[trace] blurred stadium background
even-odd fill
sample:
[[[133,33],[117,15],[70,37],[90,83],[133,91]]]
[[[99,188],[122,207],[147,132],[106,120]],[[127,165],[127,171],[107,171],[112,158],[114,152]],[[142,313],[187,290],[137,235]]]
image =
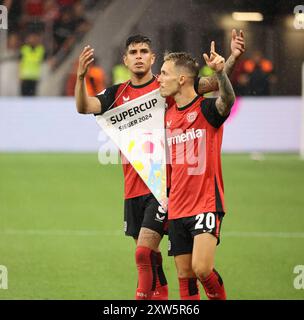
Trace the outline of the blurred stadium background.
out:
[[[223,148],[223,168],[227,207],[227,215],[223,223],[222,241],[217,254],[217,265],[225,281],[229,299],[304,299],[304,290],[294,288],[295,266],[304,265],[304,161],[304,104],[301,95],[304,54],[304,14],[293,14],[298,1],[231,1],[131,0],[55,0],[51,1],[29,0],[9,0],[1,2],[8,10],[8,29],[0,27],[0,264],[8,268],[8,290],[0,289],[0,299],[133,299],[136,280],[133,240],[123,235],[123,181],[121,165],[101,165],[97,155],[106,147],[114,148],[97,126],[93,116],[77,115],[72,95],[76,60],[84,45],[89,44],[95,48],[99,71],[92,75],[93,90],[100,90],[99,85],[109,86],[125,74],[119,69],[125,40],[130,34],[143,33],[152,38],[158,58],[153,69],[157,75],[164,51],[190,51],[200,61],[202,74],[208,74],[201,57],[203,52],[208,52],[211,40],[215,40],[218,52],[228,58],[231,29],[235,28],[244,30],[247,50],[235,69],[232,79],[238,97],[231,116],[225,125]],[[32,41],[40,47],[41,57],[38,69],[29,71],[34,78],[26,79],[25,45]],[[170,290],[170,299],[178,299],[178,286],[173,259],[164,255]],[[167,251],[167,238],[162,243],[163,252]]]

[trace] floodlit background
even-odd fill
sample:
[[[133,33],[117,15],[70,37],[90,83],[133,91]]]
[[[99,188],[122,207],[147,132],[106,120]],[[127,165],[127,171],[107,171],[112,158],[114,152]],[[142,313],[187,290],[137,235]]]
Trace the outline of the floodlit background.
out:
[[[233,28],[244,31],[246,42],[246,52],[238,62],[230,79],[238,96],[230,117],[225,125],[223,145],[223,168],[227,213],[222,226],[221,244],[218,248],[216,265],[224,280],[228,299],[304,299],[304,288],[299,288],[300,266],[304,264],[304,117],[302,95],[302,66],[304,59],[304,16],[300,1],[275,1],[131,0],[24,0],[8,0],[0,2],[9,11],[6,29],[3,6],[0,15],[0,264],[8,269],[8,289],[3,288],[0,267],[0,299],[134,299],[137,276],[134,256],[135,248],[134,241],[123,234],[123,178],[121,165],[100,165],[97,154],[105,148],[115,148],[97,126],[94,117],[77,114],[73,96],[77,59],[83,47],[88,44],[95,48],[96,64],[90,71],[89,91],[92,95],[115,83],[123,81],[130,76],[123,67],[121,58],[126,38],[131,34],[142,33],[152,38],[153,46],[158,58],[153,68],[155,75],[159,72],[165,50],[191,52],[200,63],[202,76],[211,74],[202,61],[202,52],[209,52],[211,40],[215,40],[217,52],[229,58],[231,32]],[[179,299],[178,285],[173,258],[166,257],[167,237],[162,242],[165,271],[168,278],[170,299]],[[27,63],[28,45],[36,48],[37,68],[29,68]]]

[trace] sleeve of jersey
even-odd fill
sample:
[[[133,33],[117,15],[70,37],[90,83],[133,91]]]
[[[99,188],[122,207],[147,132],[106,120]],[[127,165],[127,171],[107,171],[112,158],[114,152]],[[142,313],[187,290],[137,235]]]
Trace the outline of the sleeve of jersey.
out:
[[[98,98],[101,104],[101,112],[93,115],[101,115],[107,111],[113,106],[115,102],[116,94],[120,85],[115,85],[106,89],[100,94],[96,95],[96,98]]]
[[[229,114],[226,116],[221,116],[218,111],[216,107],[216,98],[205,98],[201,103],[201,110],[203,114],[206,119],[213,127],[218,128],[222,125],[229,116]]]

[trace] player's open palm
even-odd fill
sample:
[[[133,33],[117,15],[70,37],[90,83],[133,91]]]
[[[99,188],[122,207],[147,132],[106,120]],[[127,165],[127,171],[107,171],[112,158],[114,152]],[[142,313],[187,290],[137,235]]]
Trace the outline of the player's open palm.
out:
[[[85,46],[83,50],[79,57],[79,62],[78,66],[77,75],[83,77],[85,76],[88,70],[89,65],[93,62],[94,58],[93,56],[94,50],[94,49],[89,46]]]
[[[215,52],[215,42],[213,41],[211,42],[210,53],[210,57],[205,53],[203,54],[204,60],[205,58],[206,63],[210,68],[216,72],[219,72],[223,71],[225,64],[225,59],[221,56]]]

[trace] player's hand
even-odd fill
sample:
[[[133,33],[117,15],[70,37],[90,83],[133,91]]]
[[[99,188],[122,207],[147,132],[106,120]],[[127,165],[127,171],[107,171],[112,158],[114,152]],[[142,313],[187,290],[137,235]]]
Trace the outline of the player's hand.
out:
[[[216,72],[222,72],[224,68],[225,64],[225,59],[221,56],[215,52],[215,42],[213,41],[211,42],[210,53],[210,57],[205,53],[203,54],[204,60],[205,58],[206,63],[210,68]]]
[[[231,45],[231,55],[235,57],[236,59],[240,57],[245,51],[245,44],[244,35],[242,30],[240,30],[239,35],[235,29],[232,30]]]
[[[94,52],[94,49],[89,46],[85,46],[83,50],[79,57],[79,61],[77,73],[77,76],[82,78],[85,77],[86,74],[88,70],[89,65],[93,62],[94,58],[93,56]]]

